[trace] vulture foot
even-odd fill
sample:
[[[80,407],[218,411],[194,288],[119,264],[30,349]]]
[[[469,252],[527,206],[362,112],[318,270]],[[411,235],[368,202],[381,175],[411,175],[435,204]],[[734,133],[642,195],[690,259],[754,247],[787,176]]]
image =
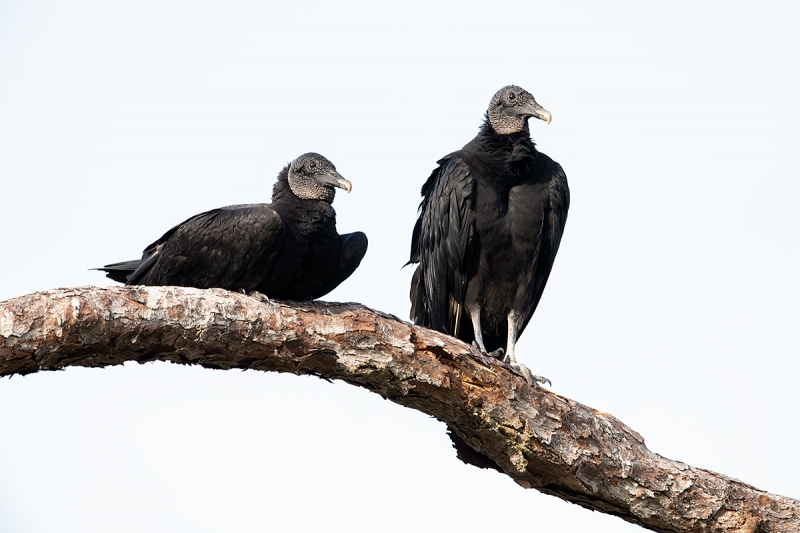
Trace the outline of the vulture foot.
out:
[[[489,353],[484,347],[480,346],[477,342],[473,340],[472,345],[475,348],[479,350],[484,354],[492,358],[497,359],[504,360],[504,348],[498,348]]]
[[[246,295],[259,301],[263,303],[267,303],[269,305],[274,308],[274,305],[267,295],[257,291],[250,291],[245,293]]]
[[[504,350],[503,348],[499,348],[486,354],[490,357],[501,360],[501,361],[504,360]]]
[[[548,378],[542,376],[534,375],[532,373],[526,366],[519,363],[506,361],[513,372],[524,378],[531,387],[535,388],[539,388],[541,384],[547,383],[552,388],[552,384]]]

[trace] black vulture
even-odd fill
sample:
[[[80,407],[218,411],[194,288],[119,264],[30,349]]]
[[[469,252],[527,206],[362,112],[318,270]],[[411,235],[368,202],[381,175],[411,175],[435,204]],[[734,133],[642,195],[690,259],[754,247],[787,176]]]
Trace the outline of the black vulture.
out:
[[[359,265],[367,250],[367,237],[362,231],[339,236],[335,224],[335,212],[332,206],[336,187],[351,191],[352,185],[340,175],[330,161],[317,153],[305,153],[281,171],[273,188],[272,203],[236,205],[211,210],[194,216],[172,228],[145,249],[141,259],[106,265],[102,269],[110,279],[132,285],[172,285],[203,288],[213,287],[246,292],[255,291],[267,296],[281,299],[306,300],[324,296],[350,276]]]
[[[530,320],[540,300],[560,244],[569,206],[569,192],[566,175],[560,165],[536,149],[529,132],[528,119],[534,117],[550,123],[552,115],[536,103],[533,95],[514,85],[503,88],[493,96],[479,134],[460,150],[444,157],[421,188],[422,199],[413,233],[409,263],[419,263],[411,283],[411,319],[416,323],[471,342],[484,352],[502,359],[519,370],[531,384],[546,381],[516,362],[515,344]]]

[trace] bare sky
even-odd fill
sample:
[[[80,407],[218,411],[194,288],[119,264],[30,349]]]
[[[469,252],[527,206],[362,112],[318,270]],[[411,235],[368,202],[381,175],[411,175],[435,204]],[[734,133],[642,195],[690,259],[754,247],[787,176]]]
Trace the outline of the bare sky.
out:
[[[541,305],[517,347],[519,360],[552,380],[554,391],[616,416],[642,434],[653,452],[744,480],[764,490],[799,498],[800,310],[800,157],[800,5],[796,2],[412,2],[38,2],[0,1],[0,300],[52,287],[108,284],[92,267],[138,257],[142,249],[176,223],[203,210],[229,204],[268,201],[275,176],[285,163],[308,150],[326,155],[355,187],[335,200],[340,231],[365,230],[371,245],[361,268],[326,300],[354,301],[407,318],[410,269],[404,268],[421,185],[440,158],[473,138],[493,92],[510,82],[528,89],[554,115],[551,126],[537,121],[530,130],[540,149],[562,164],[570,180],[572,203],[563,243]],[[622,532],[642,529],[517,486],[506,477],[457,462],[443,424],[348,385],[311,378],[153,364],[104,369],[76,369],[0,380],[0,532],[320,531],[399,531],[435,529]]]

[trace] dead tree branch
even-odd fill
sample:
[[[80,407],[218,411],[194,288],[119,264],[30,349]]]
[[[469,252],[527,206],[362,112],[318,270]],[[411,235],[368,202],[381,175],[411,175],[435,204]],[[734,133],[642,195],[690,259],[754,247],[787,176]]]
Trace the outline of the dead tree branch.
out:
[[[800,532],[800,501],[767,493],[734,479],[659,456],[647,449],[640,435],[615,418],[546,390],[531,388],[502,363],[485,357],[462,342],[355,304],[309,303],[263,303],[247,296],[224,291],[166,287],[83,287],[42,292],[0,302],[0,377],[75,366],[96,367],[157,360],[222,369],[235,368],[317,375],[364,387],[396,403],[427,413],[447,423],[461,460],[501,471],[522,485],[660,532]]]

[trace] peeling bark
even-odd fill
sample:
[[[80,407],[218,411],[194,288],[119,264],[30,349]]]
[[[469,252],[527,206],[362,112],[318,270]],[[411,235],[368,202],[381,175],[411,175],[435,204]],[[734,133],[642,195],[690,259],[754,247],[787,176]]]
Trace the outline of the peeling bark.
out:
[[[640,435],[615,418],[544,389],[534,389],[501,362],[485,357],[465,343],[356,304],[261,302],[247,296],[218,289],[205,290],[173,287],[83,287],[34,293],[0,303],[0,377],[75,366],[96,367],[159,360],[222,369],[235,368],[317,375],[364,387],[396,403],[422,411],[447,423],[460,459],[478,466],[497,468],[519,484],[660,532],[800,532],[800,501],[763,492],[741,481],[665,458],[648,450]]]

